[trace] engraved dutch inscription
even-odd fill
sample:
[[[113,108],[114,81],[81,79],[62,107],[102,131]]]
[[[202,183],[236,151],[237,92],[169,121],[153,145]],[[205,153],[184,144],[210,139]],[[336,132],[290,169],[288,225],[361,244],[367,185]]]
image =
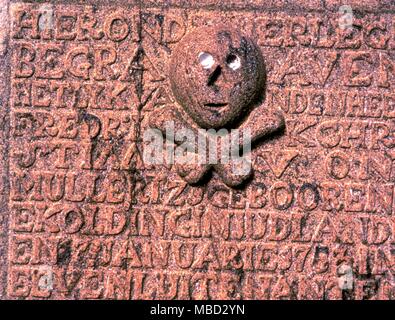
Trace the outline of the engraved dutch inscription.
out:
[[[380,1],[351,2],[347,8],[334,1],[296,1],[289,4],[232,1],[214,6],[205,1],[174,5],[167,1],[129,1],[73,3],[68,1],[41,3],[5,2],[7,10],[0,12],[8,26],[0,34],[1,83],[0,88],[2,129],[1,192],[0,248],[5,254],[0,261],[2,298],[27,299],[395,299],[395,241],[394,194],[395,126],[395,7],[380,5]]]

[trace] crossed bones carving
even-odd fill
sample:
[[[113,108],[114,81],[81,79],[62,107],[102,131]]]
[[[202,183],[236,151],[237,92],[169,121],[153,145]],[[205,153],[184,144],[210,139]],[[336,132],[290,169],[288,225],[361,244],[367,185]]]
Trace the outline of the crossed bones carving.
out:
[[[245,141],[244,137],[249,134],[252,145],[259,140],[285,127],[284,117],[280,111],[271,109],[263,102],[263,96],[265,81],[265,70],[262,56],[259,48],[248,38],[228,26],[217,26],[196,29],[185,37],[178,45],[172,57],[170,68],[170,82],[174,96],[178,103],[173,105],[168,104],[151,113],[149,120],[149,127],[160,130],[165,137],[179,145],[185,143],[184,139],[175,139],[174,133],[167,137],[166,127],[171,120],[174,125],[174,132],[187,129],[193,131],[196,138],[203,133],[199,128],[208,129],[235,128],[239,130],[236,152],[242,151]],[[247,180],[252,174],[252,166],[245,170],[235,170],[235,166],[243,165],[243,162],[235,162],[231,156],[230,161],[217,163],[176,163],[175,167],[179,175],[190,184],[198,184],[212,170],[216,172],[225,184],[231,187],[237,187]],[[192,150],[198,150],[196,139],[192,146]],[[224,139],[231,140],[230,133]]]

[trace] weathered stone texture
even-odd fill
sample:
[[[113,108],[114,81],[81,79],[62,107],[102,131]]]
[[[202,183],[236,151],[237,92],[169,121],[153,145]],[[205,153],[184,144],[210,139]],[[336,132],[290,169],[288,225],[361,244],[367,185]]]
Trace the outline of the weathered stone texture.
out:
[[[353,10],[353,23],[343,29],[338,11],[341,1],[146,1],[83,1],[24,2],[0,0],[0,291],[0,298],[25,299],[393,299],[395,295],[393,276],[395,269],[394,169],[395,125],[395,26],[393,1],[347,1]],[[265,85],[250,87],[262,91],[264,109],[280,113],[275,126],[252,150],[253,174],[237,188],[218,171],[214,171],[196,185],[172,165],[149,165],[141,159],[145,146],[141,139],[153,121],[168,117],[163,106],[179,107],[170,85],[171,59],[185,36],[198,27],[214,28],[218,25],[229,25],[256,45],[264,60]],[[263,127],[270,117],[258,117],[248,125]]]

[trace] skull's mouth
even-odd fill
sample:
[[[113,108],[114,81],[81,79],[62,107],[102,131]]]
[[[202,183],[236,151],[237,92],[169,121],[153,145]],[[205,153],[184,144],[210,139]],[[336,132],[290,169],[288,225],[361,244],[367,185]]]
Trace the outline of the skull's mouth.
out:
[[[205,103],[204,106],[210,108],[220,108],[224,107],[228,105],[228,103]]]

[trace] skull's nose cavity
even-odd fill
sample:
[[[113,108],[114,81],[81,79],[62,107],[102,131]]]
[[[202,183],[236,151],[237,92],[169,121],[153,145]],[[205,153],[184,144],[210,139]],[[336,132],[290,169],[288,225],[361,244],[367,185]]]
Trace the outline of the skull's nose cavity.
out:
[[[211,86],[214,85],[217,80],[221,74],[222,70],[220,65],[218,65],[210,75],[209,75],[207,83],[207,86]]]

